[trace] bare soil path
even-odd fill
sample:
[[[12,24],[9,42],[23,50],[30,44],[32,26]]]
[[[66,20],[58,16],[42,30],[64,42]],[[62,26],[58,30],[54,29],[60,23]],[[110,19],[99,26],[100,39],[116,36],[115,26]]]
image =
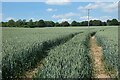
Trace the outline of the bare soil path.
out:
[[[38,62],[38,63],[34,68],[27,71],[23,74],[24,75],[19,78],[27,78],[31,80],[33,77],[33,75],[34,77],[37,72],[38,74],[39,69],[44,66],[43,65],[41,62]]]
[[[102,61],[102,47],[98,46],[96,41],[95,36],[94,36],[90,38],[90,45],[91,53],[93,61],[93,66],[94,74],[95,78],[110,78],[110,77],[105,71],[104,65]]]

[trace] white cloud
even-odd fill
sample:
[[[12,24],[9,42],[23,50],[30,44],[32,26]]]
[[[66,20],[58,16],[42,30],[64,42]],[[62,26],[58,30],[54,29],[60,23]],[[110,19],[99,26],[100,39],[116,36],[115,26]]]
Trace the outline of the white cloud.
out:
[[[15,18],[11,17],[7,17],[6,19],[7,21],[12,19],[15,20]]]
[[[26,21],[28,21],[32,19],[33,21],[37,21],[39,19],[34,18],[30,18]]]
[[[70,0],[46,0],[46,2],[44,3],[51,5],[65,5],[71,2]]]
[[[105,12],[111,12],[115,10],[117,10],[118,6],[118,2],[114,2],[114,3],[108,5],[104,7],[102,7]]]
[[[112,17],[110,16],[105,16],[95,17],[91,16],[90,19],[91,20],[96,20],[107,21],[108,19],[112,19]],[[88,16],[83,16],[79,18],[83,21],[87,21],[88,20]]]
[[[79,18],[83,20],[83,21],[88,19],[88,16],[83,16]],[[91,18],[91,17],[90,16],[90,18]]]
[[[58,19],[58,22],[69,21],[67,22],[72,22],[72,17],[78,16],[79,18],[80,16],[80,14],[71,12],[67,13],[58,15],[53,15],[52,18]]]
[[[118,2],[106,3],[108,2],[104,3],[106,2],[96,2],[94,3],[89,3],[88,5],[84,6],[79,6],[78,8],[79,10],[92,9],[101,9],[105,12],[111,12],[115,10],[117,10],[118,4]]]
[[[52,8],[48,8],[46,11],[50,12],[54,10]]]
[[[31,19],[34,20],[36,19],[33,18],[28,19],[31,20]]]
[[[49,12],[57,11],[57,9],[48,8],[48,9],[45,10]]]
[[[99,6],[100,5],[96,4],[89,3],[88,5],[84,6],[79,6],[78,9],[95,9],[99,7]]]
[[[102,16],[98,18],[103,21],[107,21],[108,19],[112,19],[112,17],[110,16]]]
[[[64,19],[59,19],[58,22],[61,22],[59,23],[66,21],[71,22],[73,20],[70,18],[62,18]]]
[[[66,18],[72,17],[75,16],[79,16],[79,14],[71,12],[69,13],[58,15],[53,15],[52,18],[60,19],[61,17],[61,19]]]
[[[79,18],[83,21],[87,21],[88,20],[88,16],[83,16]],[[90,17],[89,16],[90,20],[95,20],[99,19],[91,16]]]

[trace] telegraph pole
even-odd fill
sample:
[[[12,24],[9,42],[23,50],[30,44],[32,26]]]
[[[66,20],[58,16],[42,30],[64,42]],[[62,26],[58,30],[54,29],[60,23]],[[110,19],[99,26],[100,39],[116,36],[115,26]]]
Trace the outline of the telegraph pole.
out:
[[[88,28],[90,26],[89,22],[90,16],[89,18],[90,14],[90,9],[88,9]]]
[[[90,32],[90,10],[92,9],[87,9],[88,13],[88,32]]]

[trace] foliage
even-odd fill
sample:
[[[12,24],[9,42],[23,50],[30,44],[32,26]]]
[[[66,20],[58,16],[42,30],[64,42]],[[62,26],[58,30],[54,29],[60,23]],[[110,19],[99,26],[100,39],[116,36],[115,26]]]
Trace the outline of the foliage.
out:
[[[2,23],[2,27],[26,27],[27,29],[27,27],[31,28],[38,27],[57,27],[61,26],[59,27],[70,26],[88,26],[88,21],[84,21],[80,22],[74,21],[70,24],[68,21],[65,21],[61,23],[57,22],[56,23],[52,21],[46,21],[42,20],[34,21],[32,19],[27,22],[24,18],[23,20],[20,19],[16,21],[12,20],[7,21],[9,22],[0,22]],[[90,20],[90,26],[105,26],[109,25],[110,26],[114,26],[115,25],[116,26],[120,24],[120,22],[117,21],[117,19],[113,19],[111,20],[107,20],[107,22],[103,22],[100,20]]]
[[[111,20],[107,20],[107,24],[108,26],[119,25],[119,23],[117,19],[113,19]]]
[[[11,20],[8,21],[7,25],[9,25],[9,27],[15,27],[15,21],[11,19]]]
[[[102,21],[98,20],[91,20],[90,23],[91,26],[102,26]],[[103,26],[105,26],[104,24]]]
[[[79,24],[82,26],[88,26],[88,21],[83,21]]]
[[[55,25],[57,27],[61,26],[60,25],[59,22],[56,22]]]
[[[71,25],[66,21],[65,21],[60,24],[60,25],[64,27],[69,26]]]
[[[71,26],[80,26],[80,23],[75,21],[74,20],[71,24]]]
[[[45,26],[47,27],[51,27],[55,26],[55,23],[52,21],[45,21]]]
[[[44,21],[45,20],[39,20],[37,23],[37,27],[45,27],[46,25]]]

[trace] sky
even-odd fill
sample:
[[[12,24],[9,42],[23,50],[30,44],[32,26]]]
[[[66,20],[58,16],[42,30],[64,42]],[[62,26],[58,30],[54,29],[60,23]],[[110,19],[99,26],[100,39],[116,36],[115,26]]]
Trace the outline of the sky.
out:
[[[28,20],[33,19],[34,21],[42,19],[47,21],[51,20],[55,22],[60,22],[65,21],[72,22],[73,20],[80,21],[78,22],[82,21],[87,20],[87,9],[90,9],[90,19],[92,20],[96,19],[97,20],[107,21],[106,20],[115,18],[118,19],[118,10],[117,12],[118,7],[118,3],[116,2],[71,2],[68,0],[64,1],[66,2],[53,2],[48,1],[44,2],[2,2],[2,13],[0,13],[1,16],[2,14],[2,21],[7,21],[11,19],[17,20],[20,19],[24,19]]]

